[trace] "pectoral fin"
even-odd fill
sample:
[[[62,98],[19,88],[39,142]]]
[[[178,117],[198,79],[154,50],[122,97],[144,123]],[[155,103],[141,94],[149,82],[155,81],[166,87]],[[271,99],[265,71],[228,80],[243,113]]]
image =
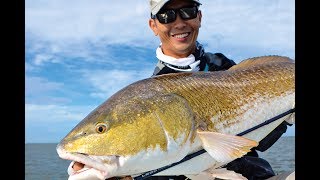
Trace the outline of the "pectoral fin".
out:
[[[258,146],[258,142],[239,136],[225,134],[214,132],[200,131],[196,131],[199,136],[202,142],[203,148],[215,159],[219,162],[229,162],[242,156],[249,152],[251,148]]]
[[[226,168],[223,168],[219,169],[210,169],[202,172],[197,175],[185,175],[189,178],[193,180],[213,180],[216,178],[222,179],[235,180],[247,180],[247,178],[246,178],[240,174],[233,171],[227,170]]]

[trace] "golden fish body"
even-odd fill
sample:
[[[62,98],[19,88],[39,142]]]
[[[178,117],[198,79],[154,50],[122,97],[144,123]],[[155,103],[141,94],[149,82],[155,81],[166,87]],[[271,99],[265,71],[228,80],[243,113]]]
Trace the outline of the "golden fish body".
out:
[[[279,124],[284,120],[288,121],[294,119],[294,115],[288,115],[270,124],[241,137],[236,135],[294,107],[295,97],[295,62],[287,57],[277,56],[263,56],[245,60],[226,71],[181,73],[161,75],[141,80],[129,85],[116,93],[94,110],[86,117],[61,140],[57,147],[57,152],[61,158],[80,162],[87,165],[87,170],[83,173],[75,172],[69,167],[70,179],[85,179],[89,177],[100,179],[104,179],[115,176],[129,175],[133,176],[174,163],[182,159],[187,155],[204,148],[207,152],[190,160],[161,172],[155,175],[186,175],[192,178],[209,168],[216,168],[244,155]]]

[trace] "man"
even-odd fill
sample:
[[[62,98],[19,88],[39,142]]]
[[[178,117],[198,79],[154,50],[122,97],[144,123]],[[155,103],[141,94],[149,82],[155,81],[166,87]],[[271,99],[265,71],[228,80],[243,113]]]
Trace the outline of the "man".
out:
[[[228,69],[236,63],[220,53],[213,53],[205,52],[203,47],[197,40],[199,29],[201,26],[201,22],[202,14],[199,8],[201,4],[198,0],[150,0],[151,17],[149,21],[149,25],[155,36],[158,36],[161,42],[159,46],[156,50],[156,54],[158,61],[154,71],[153,76],[169,73],[174,73],[190,71],[215,71]],[[259,146],[254,149],[246,155],[233,161],[226,165],[226,168],[241,174],[250,180],[266,179],[275,175],[269,163],[263,159],[259,158],[256,150],[264,151],[273,145],[287,129],[288,122],[284,122],[259,143]],[[186,179],[185,176],[166,177],[164,176],[156,176],[149,179]]]
[[[230,68],[235,62],[226,58],[223,54],[219,53],[213,54],[204,52],[204,49],[201,44],[197,42],[197,39],[201,22],[202,14],[198,9],[200,5],[199,1],[168,1],[150,0],[151,12],[151,18],[149,21],[149,25],[156,36],[159,36],[161,43],[156,52],[157,57],[159,60],[154,72],[153,75],[157,75],[169,73],[189,71],[223,70]],[[177,11],[174,9],[180,9]]]

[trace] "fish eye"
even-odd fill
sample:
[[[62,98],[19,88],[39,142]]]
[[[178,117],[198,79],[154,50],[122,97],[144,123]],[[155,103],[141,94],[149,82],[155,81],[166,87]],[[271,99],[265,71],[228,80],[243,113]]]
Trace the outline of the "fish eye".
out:
[[[107,124],[103,123],[98,123],[96,126],[95,131],[96,129],[96,132],[100,134],[105,132],[107,129]]]

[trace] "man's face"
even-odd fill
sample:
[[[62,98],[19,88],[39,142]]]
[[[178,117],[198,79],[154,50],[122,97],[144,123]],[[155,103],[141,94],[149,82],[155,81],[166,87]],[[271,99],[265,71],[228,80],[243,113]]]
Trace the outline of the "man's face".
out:
[[[193,19],[187,20],[181,19],[180,15],[181,14],[177,13],[177,17],[175,21],[167,24],[162,24],[156,19],[149,19],[149,26],[153,31],[155,35],[159,35],[160,40],[162,43],[162,50],[164,54],[178,58],[186,57],[190,55],[195,49],[195,45],[201,24],[201,18],[202,16],[199,10],[197,17]],[[184,7],[189,7],[193,5],[193,3],[179,0],[172,0],[162,9],[178,9]]]

